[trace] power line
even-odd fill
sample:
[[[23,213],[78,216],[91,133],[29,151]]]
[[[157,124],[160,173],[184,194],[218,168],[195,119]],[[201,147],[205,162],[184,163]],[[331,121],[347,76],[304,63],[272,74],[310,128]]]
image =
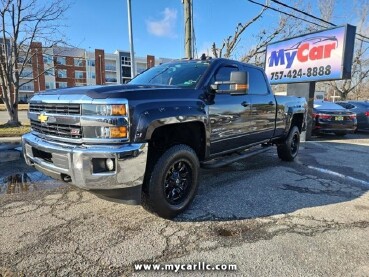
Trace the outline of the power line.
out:
[[[291,6],[284,3],[280,1],[276,0],[270,0],[273,2],[300,13],[305,15],[311,18],[313,18],[320,21],[330,25],[336,27],[337,25],[331,22],[327,21],[323,19],[310,14],[306,12]],[[369,39],[369,37],[365,36],[361,34],[357,33],[356,35],[366,39]],[[369,43],[369,41],[364,40],[357,38],[358,40]],[[325,27],[320,25],[318,25],[320,24],[312,23],[318,26]],[[302,18],[299,19],[303,20]]]
[[[284,3],[277,0],[271,0],[271,1],[281,5],[283,6],[291,9],[298,12],[315,19],[323,22],[332,26],[338,26],[334,24],[323,19],[319,18],[304,11],[298,9],[294,7],[288,5]]]
[[[294,18],[297,19],[304,21],[308,23],[313,24],[320,27],[324,28],[326,27],[315,22],[310,21],[306,19],[301,18],[289,13],[285,12],[282,11],[275,8],[271,7],[267,5],[262,4],[252,0],[247,0],[250,2],[265,8],[270,9],[272,10],[283,14]]]

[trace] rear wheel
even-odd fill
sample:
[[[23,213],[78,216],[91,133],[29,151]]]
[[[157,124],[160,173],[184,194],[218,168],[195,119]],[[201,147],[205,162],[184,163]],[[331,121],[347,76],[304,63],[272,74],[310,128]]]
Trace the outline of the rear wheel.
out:
[[[186,145],[175,145],[164,152],[154,166],[149,178],[147,180],[146,189],[143,196],[143,203],[144,207],[164,218],[172,218],[185,210],[189,205],[195,196],[197,188],[199,167],[199,162],[196,154],[193,149]]]
[[[283,142],[284,143],[277,144],[277,150],[278,156],[281,160],[286,161],[293,161],[296,156],[297,156],[299,148],[300,142],[300,132],[297,126],[293,126],[290,131],[287,137]]]

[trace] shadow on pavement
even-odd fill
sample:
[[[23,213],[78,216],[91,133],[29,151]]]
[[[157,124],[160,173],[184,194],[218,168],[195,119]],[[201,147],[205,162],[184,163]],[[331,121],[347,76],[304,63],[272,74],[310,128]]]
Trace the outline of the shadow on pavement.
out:
[[[189,209],[183,214],[177,217],[174,221],[187,221],[191,222],[204,221],[223,221],[252,218],[256,218],[289,213],[305,208],[321,206],[345,202],[358,198],[369,190],[369,173],[367,167],[369,163],[369,143],[368,134],[360,133],[337,139],[333,136],[326,136],[303,144],[298,157],[295,162],[288,163],[278,160],[275,147],[263,154],[235,163],[223,168],[208,170],[202,169],[200,173],[200,181],[198,193]],[[9,193],[18,193],[56,188],[67,185],[49,178],[27,166],[21,159],[17,164],[3,164],[2,171],[0,175],[0,194]],[[101,198],[119,203],[132,204],[138,204],[137,198],[131,196],[139,197],[140,189],[135,187],[129,194],[127,190],[104,192],[95,192]],[[368,145],[353,144],[349,141],[361,140]],[[318,168],[341,174],[340,176],[317,170]]]
[[[322,206],[350,201],[359,197],[369,191],[369,173],[367,169],[369,162],[369,146],[334,142],[329,142],[325,138],[324,143],[316,142],[307,142],[301,148],[298,159],[291,163],[286,163],[279,160],[273,148],[267,155],[262,155],[215,170],[202,170],[201,182],[198,194],[188,211],[179,216],[174,220],[191,222],[204,221],[223,221],[264,217],[289,213],[306,208]]]

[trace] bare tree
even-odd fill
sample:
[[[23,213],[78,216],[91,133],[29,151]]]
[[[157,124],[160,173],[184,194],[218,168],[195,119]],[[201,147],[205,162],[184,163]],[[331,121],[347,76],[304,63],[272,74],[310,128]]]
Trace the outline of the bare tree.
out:
[[[234,34],[229,36],[223,41],[222,45],[219,49],[214,42],[212,46],[212,50],[213,54],[216,58],[221,57],[229,58],[236,47],[240,41],[242,33],[250,26],[260,18],[266,10],[268,8],[264,7],[259,13],[250,20],[243,24],[242,23],[238,23],[235,30]],[[223,51],[225,51],[224,55]]]
[[[61,42],[60,21],[69,6],[67,2],[63,0],[54,0],[50,1],[36,0],[0,0],[1,5],[0,10],[1,18],[0,33],[0,43],[2,47],[0,53],[0,98],[4,102],[10,118],[7,124],[13,126],[19,126],[18,113],[18,99],[20,86],[33,81],[39,77],[43,72],[37,71],[35,76],[22,83],[20,77],[23,73],[27,65],[31,63],[35,59],[36,51],[31,47],[37,42],[43,42],[44,48],[51,47]]]
[[[365,43],[364,45],[363,41],[359,41],[355,47],[356,49],[354,53],[354,57],[352,66],[351,71],[351,77],[352,78],[338,81],[332,81],[328,83],[339,95],[343,100],[347,99],[350,93],[357,95],[361,94],[361,89],[365,87],[363,85],[367,80],[369,76],[369,61],[368,57],[369,43]]]
[[[285,39],[285,38],[294,36],[302,32],[307,27],[299,22],[298,17],[294,17],[294,12],[292,11],[290,15],[288,14],[277,15],[273,24],[276,27],[271,27],[272,23],[268,21],[268,25],[261,29],[257,34],[253,35],[254,43],[252,47],[246,47],[240,43],[243,36],[249,28],[252,25],[258,21],[261,21],[265,13],[269,8],[269,1],[266,0],[265,4],[255,16],[243,23],[238,23],[233,34],[224,39],[220,47],[217,47],[215,41],[212,46],[212,52],[214,57],[222,57],[229,58],[233,56],[235,58],[237,48],[242,48],[241,54],[237,55],[239,60],[246,62],[253,63],[259,66],[264,64],[265,53],[267,45],[273,41]],[[297,0],[293,2],[296,7],[300,4],[301,0]],[[271,11],[276,14],[276,10]],[[250,44],[250,38],[247,43]]]
[[[349,94],[353,94],[353,98],[358,99],[362,89],[366,88],[365,83],[368,82],[369,74],[369,40],[357,37],[355,44],[354,54],[351,72],[351,78],[349,79],[328,82],[327,84],[344,100],[348,98]],[[369,0],[362,0],[364,1],[354,2],[356,6],[355,22],[357,22],[357,33],[364,34],[365,36],[368,25]],[[336,3],[336,0],[319,0],[318,5],[321,16],[325,21],[332,21],[332,17]]]

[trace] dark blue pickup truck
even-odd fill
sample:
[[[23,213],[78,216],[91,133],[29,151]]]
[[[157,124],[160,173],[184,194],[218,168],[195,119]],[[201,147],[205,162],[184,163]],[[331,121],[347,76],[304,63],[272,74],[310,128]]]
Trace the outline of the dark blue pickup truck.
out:
[[[202,60],[183,60],[159,65],[144,72],[125,85],[81,87],[61,89],[39,93],[31,99],[28,116],[31,122],[32,131],[22,137],[25,161],[30,165],[50,176],[72,184],[83,189],[100,191],[136,187],[142,190],[143,205],[163,217],[170,218],[185,210],[196,194],[200,167],[215,168],[264,151],[271,145],[276,145],[279,158],[286,161],[292,161],[298,153],[301,132],[305,127],[306,112],[307,108],[305,99],[296,97],[274,96],[262,68],[226,59],[206,59]]]

